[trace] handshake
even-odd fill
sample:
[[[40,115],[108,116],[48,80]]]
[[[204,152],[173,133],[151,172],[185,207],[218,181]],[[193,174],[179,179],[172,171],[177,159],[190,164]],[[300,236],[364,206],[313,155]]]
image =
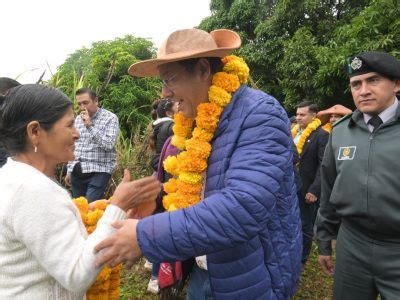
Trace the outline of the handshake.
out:
[[[140,219],[153,214],[156,208],[156,198],[160,192],[160,183],[155,177],[151,176],[133,181],[131,181],[129,171],[125,169],[123,181],[117,187],[111,199],[111,204],[118,206],[127,213],[127,219],[114,222],[112,225],[117,231],[97,245],[94,250],[96,254],[102,250],[96,261],[96,266],[108,265],[113,267],[123,262],[129,269],[142,254],[137,242],[137,225]]]

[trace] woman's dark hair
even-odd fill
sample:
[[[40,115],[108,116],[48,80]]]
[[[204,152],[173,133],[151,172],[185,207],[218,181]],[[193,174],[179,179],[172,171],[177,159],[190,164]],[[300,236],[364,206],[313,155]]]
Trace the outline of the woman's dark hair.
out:
[[[16,87],[10,90],[3,100],[4,103],[0,103],[0,139],[11,155],[23,152],[26,147],[26,127],[32,121],[38,121],[43,129],[47,131],[51,130],[54,124],[63,117],[69,108],[73,105],[70,99],[62,92],[54,88],[37,84],[29,84]]]
[[[172,108],[174,103],[172,99],[160,99],[153,101],[152,106],[153,109],[151,113],[152,119],[155,120],[159,118],[163,118],[167,116],[166,113],[168,112],[172,112]],[[147,141],[149,145],[152,150],[155,150],[156,137],[157,133],[153,129],[147,140]]]
[[[6,77],[1,77],[0,80],[0,96],[5,96],[9,89],[10,90],[12,88],[20,85],[20,83],[13,79]]]
[[[161,100],[159,99],[152,101],[152,109],[151,114],[152,120],[156,120],[158,118],[157,111],[158,106]]]
[[[204,59],[207,59],[210,65],[211,73],[212,74],[214,74],[223,70],[223,64],[220,57],[207,57]],[[190,59],[179,61],[180,64],[184,66],[187,72],[192,73],[193,73],[196,65],[201,58],[194,58]]]
[[[172,108],[174,103],[172,99],[158,99],[153,101],[152,106],[151,116],[154,121],[158,119],[158,118],[162,118],[167,116],[166,113],[168,112],[172,112]]]
[[[159,103],[157,108],[157,112],[158,118],[163,118],[167,116],[167,112],[172,112],[172,108],[174,103],[172,99],[162,99]]]

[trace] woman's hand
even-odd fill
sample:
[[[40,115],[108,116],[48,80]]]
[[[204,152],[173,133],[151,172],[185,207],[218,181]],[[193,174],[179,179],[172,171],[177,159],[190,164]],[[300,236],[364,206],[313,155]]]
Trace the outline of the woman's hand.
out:
[[[117,187],[111,199],[111,204],[115,205],[126,211],[133,209],[137,210],[140,206],[144,206],[148,207],[153,202],[155,207],[155,201],[157,196],[160,192],[160,182],[153,176],[146,177],[131,182],[131,176],[129,171],[126,168],[124,171],[124,176],[122,181]]]

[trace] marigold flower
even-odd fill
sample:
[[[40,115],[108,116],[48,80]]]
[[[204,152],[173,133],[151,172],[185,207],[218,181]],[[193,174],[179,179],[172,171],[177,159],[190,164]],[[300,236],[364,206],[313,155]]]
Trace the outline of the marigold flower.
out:
[[[177,180],[173,178],[170,178],[168,182],[164,183],[163,187],[165,192],[169,194],[172,193],[176,192],[177,188]]]
[[[170,156],[166,158],[163,163],[165,171],[174,176],[175,176],[179,175],[178,168],[178,164],[177,157],[175,156]]]
[[[189,155],[189,153],[185,151],[186,152],[182,152],[177,156],[178,166],[179,172],[189,172],[200,173],[204,171],[207,167],[207,161],[203,159],[197,158],[199,159],[193,159],[193,157]]]
[[[193,139],[204,141],[206,142],[210,142],[213,138],[213,133],[206,131],[200,128],[196,127],[193,131],[192,138]]]
[[[228,57],[224,59],[223,58],[224,66],[223,71],[224,71],[231,74],[236,74],[238,77],[241,83],[246,83],[248,79],[249,73],[249,69],[247,65],[243,59],[239,57],[232,55]]]
[[[105,210],[109,204],[110,203],[106,200],[99,200],[94,202],[94,209]]]
[[[195,157],[201,159],[207,160],[211,152],[212,147],[210,143],[193,138],[191,139],[186,141],[186,146],[187,152],[191,155],[189,156]]]
[[[96,225],[92,225],[94,226],[87,226],[87,228],[86,229],[89,234],[91,234],[96,229]]]
[[[222,108],[219,106],[213,103],[203,103],[198,106],[197,110],[197,114],[196,123],[198,127],[212,133],[216,130],[219,122],[219,118],[222,112]]]
[[[185,149],[185,145],[186,139],[185,137],[177,136],[179,135],[175,135],[172,137],[171,144],[176,147],[180,150],[184,150]]]
[[[313,131],[314,131],[321,125],[321,121],[317,118],[310,123],[302,133],[296,146],[298,151],[299,155],[301,154],[306,141]]]
[[[209,101],[218,105],[219,106],[223,107],[227,106],[230,101],[232,97],[230,93],[229,93],[225,90],[215,85],[213,85],[209,88],[208,95]]]
[[[73,201],[77,207],[80,212],[81,216],[86,214],[88,212],[89,206],[87,199],[84,197],[80,197],[78,198],[74,198]]]
[[[176,183],[177,188],[181,194],[190,194],[194,195],[198,194],[202,191],[203,185],[200,183],[190,184],[181,180],[177,180]]]
[[[95,210],[88,213],[87,215],[86,222],[85,222],[88,226],[92,226],[97,224],[98,220],[103,216],[104,212],[104,211],[97,209],[95,209]]]
[[[213,76],[212,80],[212,84],[228,93],[232,93],[236,91],[240,86],[240,84],[238,76],[233,74],[229,74],[225,72],[218,72]]]
[[[184,117],[182,112],[180,112],[174,115],[174,123],[173,130],[174,134],[183,137],[190,137],[191,135],[193,124],[193,119]]]
[[[200,183],[203,179],[202,175],[197,173],[183,172],[182,171],[179,175],[179,179],[187,183],[192,184]]]

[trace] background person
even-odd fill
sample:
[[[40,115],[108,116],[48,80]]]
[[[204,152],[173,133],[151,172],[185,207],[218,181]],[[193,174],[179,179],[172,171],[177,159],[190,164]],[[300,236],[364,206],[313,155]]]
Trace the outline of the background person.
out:
[[[316,118],[318,107],[310,102],[306,101],[298,104],[296,117],[299,129],[293,140],[297,146],[299,157],[299,172],[301,184],[299,198],[299,203],[302,223],[303,241],[302,263],[304,265],[307,261],[311,251],[312,242],[314,231],[314,224],[319,204],[319,200],[321,188],[320,168],[329,134],[321,128],[321,121]]]
[[[153,120],[154,120],[152,124],[153,128],[152,133],[150,139],[150,144],[155,152],[151,160],[151,165],[154,172],[157,172],[158,165],[161,151],[165,142],[169,137],[173,135],[173,115],[178,112],[178,102],[175,102],[170,99],[161,99],[153,102],[153,107],[152,116]]]
[[[116,151],[115,147],[118,135],[119,129],[118,119],[116,115],[105,109],[100,107],[97,96],[90,88],[83,88],[76,91],[76,100],[81,112],[75,119],[75,126],[80,134],[80,139],[76,142],[75,157],[74,161],[69,162],[67,169],[67,175],[65,179],[66,185],[71,186],[72,192],[72,197],[77,198],[83,196],[90,202],[97,200],[102,199],[113,171],[116,165]]]
[[[345,106],[337,104],[325,110],[318,112],[317,117],[321,120],[323,127],[326,131],[331,132],[332,128],[333,125],[339,120],[345,116],[350,114],[353,112]]]
[[[66,190],[55,181],[55,173],[56,165],[74,159],[75,142],[79,137],[79,133],[74,127],[74,114],[71,102],[67,96],[56,89],[40,85],[24,85],[12,89],[6,97],[0,111],[0,136],[11,156],[4,167],[0,169],[0,188],[1,192],[0,213],[0,299],[83,299],[85,293],[101,270],[95,266],[94,246],[113,232],[110,222],[125,219],[125,211],[132,208],[136,210],[142,205],[155,204],[154,200],[159,191],[159,183],[153,176],[131,182],[129,172],[125,172],[124,180],[116,189],[109,205],[98,223],[96,230],[88,237],[79,212]]]

